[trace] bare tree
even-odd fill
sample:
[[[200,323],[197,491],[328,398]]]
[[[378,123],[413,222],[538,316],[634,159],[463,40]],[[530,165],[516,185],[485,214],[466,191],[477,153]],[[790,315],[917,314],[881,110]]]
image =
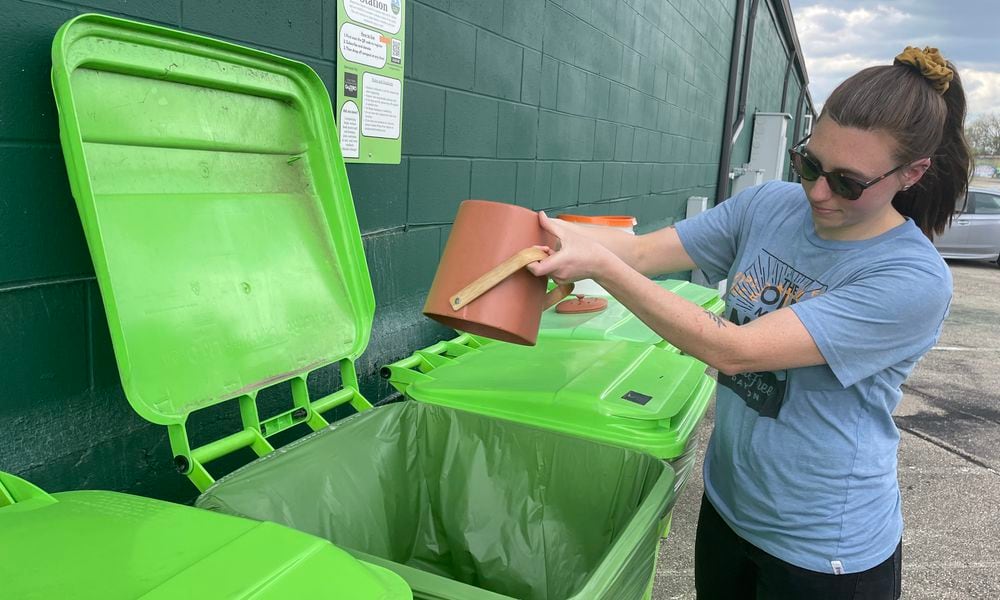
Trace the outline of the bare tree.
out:
[[[1000,154],[1000,115],[989,113],[977,118],[966,127],[966,135],[969,143],[977,156],[992,156]]]

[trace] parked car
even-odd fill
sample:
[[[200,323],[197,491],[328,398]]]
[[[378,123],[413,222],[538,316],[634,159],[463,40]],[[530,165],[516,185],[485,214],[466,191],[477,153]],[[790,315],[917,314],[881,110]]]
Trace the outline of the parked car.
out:
[[[944,258],[965,259],[983,259],[996,260],[1000,265],[1000,189],[970,188],[966,204],[963,210],[955,214],[951,224],[942,235],[935,238],[934,244]]]

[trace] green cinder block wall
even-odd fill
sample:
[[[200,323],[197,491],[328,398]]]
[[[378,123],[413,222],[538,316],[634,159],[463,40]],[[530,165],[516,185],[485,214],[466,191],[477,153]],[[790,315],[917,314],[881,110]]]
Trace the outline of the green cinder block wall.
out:
[[[736,0],[408,0],[402,162],[398,165],[350,165],[348,170],[378,305],[371,345],[358,365],[364,393],[373,401],[388,399],[391,390],[377,377],[378,367],[450,334],[419,314],[458,204],[471,196],[556,212],[636,215],[642,232],[683,219],[688,196],[714,196],[723,125]],[[51,39],[59,25],[77,14],[94,11],[166,25],[264,49],[304,61],[317,71],[335,95],[336,3],[332,0],[0,0],[0,256],[0,425],[0,469],[25,477],[51,491],[87,488],[115,489],[180,501],[193,499],[195,488],[173,470],[165,428],[148,424],[134,414],[121,391],[103,309],[76,211],[66,180],[49,80]],[[787,56],[774,21],[758,23],[753,73],[754,110],[777,110]],[[192,417],[192,441],[199,443],[239,428],[236,406],[221,406]],[[263,416],[286,407],[290,391],[280,384],[260,395]],[[314,394],[328,393],[340,385],[335,368],[315,374],[309,382]],[[223,471],[250,457],[244,454],[210,468]]]

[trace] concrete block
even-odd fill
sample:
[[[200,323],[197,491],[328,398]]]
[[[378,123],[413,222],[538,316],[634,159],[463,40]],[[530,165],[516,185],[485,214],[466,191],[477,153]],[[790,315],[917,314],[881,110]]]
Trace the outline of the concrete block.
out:
[[[475,90],[480,93],[495,97],[513,100],[518,100],[521,96],[522,70],[522,47],[485,31],[479,31],[477,37],[475,79]]]
[[[593,119],[568,115],[542,110],[539,116],[538,145],[538,158],[543,159],[570,160],[592,160],[594,153],[595,123]]]
[[[407,219],[409,224],[439,224],[452,222],[461,201],[469,198],[471,165],[469,160],[444,158],[409,158],[409,190]]]
[[[489,200],[514,204],[516,196],[517,170],[517,163],[512,161],[482,160],[474,160],[472,164],[471,198]]]
[[[552,178],[552,162],[537,162],[535,165],[535,177],[533,198],[531,207],[535,210],[538,210],[550,207],[550,202]]]
[[[604,166],[602,192],[601,196],[603,200],[618,198],[621,194],[623,163],[617,162],[605,162]]]
[[[634,135],[635,129],[627,125],[619,125],[616,138],[615,153],[614,161],[631,161],[634,142]]]
[[[266,0],[244,0],[240,2],[225,0],[202,0],[195,2],[184,2],[183,28],[272,48],[290,51],[308,56],[319,57],[323,55],[323,24],[321,19],[323,4],[322,0],[300,0],[294,7]]]
[[[447,91],[446,95],[445,118],[445,154],[452,156],[495,157],[497,151],[499,102],[495,100],[460,92]]]
[[[405,85],[403,121],[402,153],[409,155],[440,155],[444,150],[445,93],[443,89],[413,81],[407,81]]]
[[[595,140],[595,148],[594,159],[602,161],[614,160],[615,155],[616,137],[618,128],[617,124],[605,121],[597,121],[596,125]]]
[[[498,158],[534,158],[536,153],[538,118],[538,108],[508,103],[500,103],[499,109],[498,144]]]
[[[576,205],[579,199],[581,167],[580,163],[570,162],[555,162],[552,169],[552,181],[549,206],[564,207]]]
[[[587,73],[587,80],[586,103],[584,114],[601,119],[608,119],[610,115],[610,87],[611,83],[608,79],[592,73]]]
[[[534,106],[538,106],[540,102],[541,92],[541,85],[542,57],[541,53],[536,51],[525,48],[523,52],[522,80],[521,85],[521,101]]]
[[[547,55],[542,54],[542,63],[540,101],[541,108],[555,109],[557,105],[557,96],[558,82],[559,62]]]
[[[416,79],[461,89],[472,90],[475,80],[476,28],[453,17],[425,7],[417,3],[409,3],[407,9],[413,12],[413,29],[407,34],[413,38],[413,75]]]
[[[586,114],[587,96],[587,87],[588,73],[567,63],[562,63],[559,67],[559,75],[556,107],[558,111],[572,114],[581,115]]]
[[[0,147],[0,222],[2,226],[0,241],[0,284],[13,282],[61,277],[90,275],[94,272],[75,203],[69,191],[63,156],[58,146],[16,146]]]
[[[2,412],[8,415],[32,414],[40,402],[47,399],[60,399],[82,393],[90,387],[87,292],[88,281],[77,281],[72,283],[46,284],[0,292],[0,350],[4,359],[0,364],[0,376],[4,382],[5,400]]]
[[[522,0],[503,0],[503,35],[535,50],[542,50],[542,45],[545,17],[545,2],[526,2]]]
[[[363,233],[402,227],[407,223],[408,158],[404,157],[399,165],[383,164],[347,164],[347,171],[360,228]]]
[[[601,200],[604,165],[600,162],[586,162],[581,165],[579,197],[579,203],[584,204],[597,202]]]
[[[504,15],[504,6],[502,1],[492,0],[450,0],[450,13],[454,16],[496,33],[501,33]]]
[[[56,31],[63,23],[75,15],[74,11],[26,2],[5,2],[0,20],[0,36],[5,50],[0,57],[0,93],[7,95],[0,104],[0,124],[3,138],[33,141],[58,141],[57,116],[48,74],[51,69],[51,44]]]

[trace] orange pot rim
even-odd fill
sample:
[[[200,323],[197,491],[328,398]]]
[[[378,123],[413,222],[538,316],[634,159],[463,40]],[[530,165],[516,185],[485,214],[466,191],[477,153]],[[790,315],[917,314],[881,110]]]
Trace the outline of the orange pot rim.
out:
[[[635,226],[637,222],[636,217],[625,215],[610,215],[596,216],[565,214],[559,214],[556,218],[570,222],[584,224],[606,226],[620,228],[630,228]]]

